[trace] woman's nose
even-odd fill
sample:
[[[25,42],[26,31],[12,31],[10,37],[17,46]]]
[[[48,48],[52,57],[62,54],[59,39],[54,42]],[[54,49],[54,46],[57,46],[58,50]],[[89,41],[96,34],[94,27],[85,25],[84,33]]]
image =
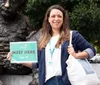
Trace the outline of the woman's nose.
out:
[[[7,9],[9,6],[9,0],[6,0],[5,4],[4,5]]]
[[[57,17],[56,15],[55,20],[58,20],[58,16]]]

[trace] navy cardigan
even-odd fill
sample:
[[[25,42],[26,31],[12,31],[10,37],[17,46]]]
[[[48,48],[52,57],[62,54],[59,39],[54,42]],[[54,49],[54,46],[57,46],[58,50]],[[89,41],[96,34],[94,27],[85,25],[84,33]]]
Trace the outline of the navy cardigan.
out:
[[[88,48],[90,48],[93,52],[94,55],[93,56],[96,54],[95,48],[88,42],[84,39],[82,35],[77,31],[73,31],[72,38],[72,43],[74,48],[77,53],[79,51],[77,50],[83,51]],[[68,45],[69,45],[69,41],[66,41],[62,44],[61,49],[61,62],[62,76],[61,75],[62,80],[67,84],[65,85],[71,85],[68,79],[66,67],[67,67],[66,60],[68,59],[68,55],[69,55],[67,51]],[[39,85],[44,85],[45,81],[45,72],[46,74],[45,69],[45,48],[41,49],[43,50],[39,50],[38,55],[38,62],[37,66],[39,69]]]

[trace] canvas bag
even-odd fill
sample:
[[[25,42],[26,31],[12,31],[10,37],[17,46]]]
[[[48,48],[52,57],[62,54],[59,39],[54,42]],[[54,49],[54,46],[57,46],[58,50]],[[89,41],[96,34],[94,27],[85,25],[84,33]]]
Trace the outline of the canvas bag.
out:
[[[67,62],[66,60],[67,65],[68,65],[66,69],[67,69],[68,75],[68,77],[71,83],[71,85],[100,85],[100,81],[99,78],[98,78],[96,73],[89,62],[88,61],[87,59],[76,59],[71,55],[69,55]],[[72,30],[70,33],[70,40],[69,45],[73,45],[71,44],[72,40]]]

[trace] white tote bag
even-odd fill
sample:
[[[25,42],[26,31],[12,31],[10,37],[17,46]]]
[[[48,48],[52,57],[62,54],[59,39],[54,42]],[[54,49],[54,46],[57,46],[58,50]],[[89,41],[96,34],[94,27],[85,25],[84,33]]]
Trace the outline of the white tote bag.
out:
[[[67,65],[68,65],[66,69],[67,69],[68,75],[68,77],[71,83],[71,85],[100,85],[100,81],[99,78],[98,78],[96,73],[90,64],[87,59],[77,59],[75,58],[71,55],[69,55],[69,57],[67,61],[66,60]],[[69,41],[70,44],[68,45],[71,45],[72,39],[72,30],[70,34],[71,35],[70,38],[70,43]]]

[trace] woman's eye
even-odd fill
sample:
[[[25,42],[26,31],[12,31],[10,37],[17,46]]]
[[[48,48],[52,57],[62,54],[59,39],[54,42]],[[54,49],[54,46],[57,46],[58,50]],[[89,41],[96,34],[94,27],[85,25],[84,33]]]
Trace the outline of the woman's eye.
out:
[[[56,16],[54,15],[50,16],[53,18]]]
[[[63,16],[59,15],[57,16],[60,18]]]

